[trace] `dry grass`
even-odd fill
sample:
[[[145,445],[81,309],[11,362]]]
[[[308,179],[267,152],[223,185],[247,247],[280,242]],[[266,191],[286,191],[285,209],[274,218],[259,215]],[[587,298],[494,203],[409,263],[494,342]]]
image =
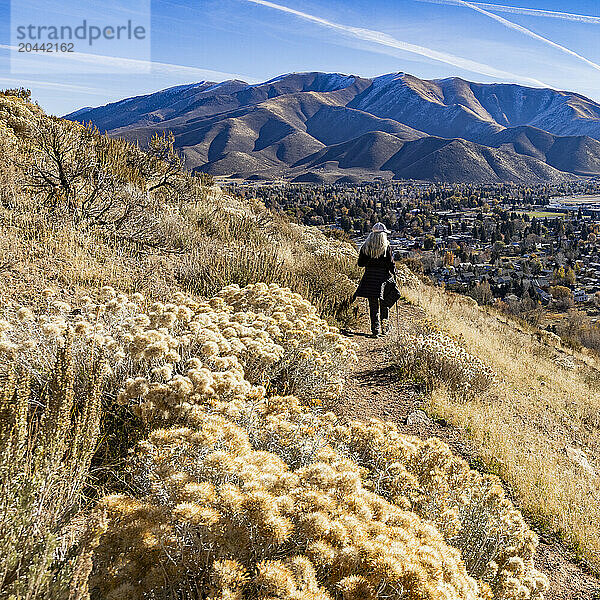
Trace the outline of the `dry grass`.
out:
[[[343,255],[328,254],[315,256],[293,230],[280,226],[277,217],[268,214],[263,207],[245,208],[250,216],[222,212],[215,231],[204,222],[190,219],[190,212],[216,210],[235,201],[215,189],[209,197],[201,199],[178,213],[168,215],[163,224],[177,251],[135,247],[99,229],[83,230],[69,223],[54,223],[50,216],[27,208],[32,204],[24,200],[19,210],[0,208],[0,299],[5,303],[31,304],[39,300],[42,290],[50,286],[66,299],[91,293],[107,285],[125,293],[141,292],[148,298],[165,300],[178,289],[203,297],[209,297],[231,283],[243,286],[257,282],[276,283],[287,286],[309,298],[331,320],[349,318],[339,309],[355,288],[347,274],[353,275],[352,261]],[[244,226],[246,234],[231,234]],[[320,235],[323,244],[331,245],[324,236]],[[350,246],[338,244],[344,251]]]
[[[491,390],[466,402],[440,388],[432,393],[430,409],[467,431],[480,448],[481,456],[488,466],[508,483],[522,506],[550,530],[558,532],[596,566],[600,568],[600,497],[598,490],[600,467],[600,374],[598,363],[588,355],[561,348],[556,341],[518,324],[486,308],[479,307],[469,300],[422,284],[403,289],[406,297],[421,308],[446,331],[460,340],[468,352],[480,358],[498,374],[499,380]]]
[[[90,524],[89,535],[83,534],[83,521],[75,517],[84,504],[83,490],[88,480],[88,472],[99,434],[101,373],[97,359],[88,364],[89,373],[86,389],[76,391],[70,348],[69,344],[56,352],[56,361],[41,389],[30,387],[30,373],[21,368],[0,369],[0,598],[51,598],[77,600],[86,597],[87,581],[91,567],[91,555],[101,533],[103,520],[87,515]]]
[[[15,316],[24,305],[42,313],[51,309],[50,297],[64,307],[66,323],[81,321],[85,296],[97,296],[106,285],[128,294],[140,292],[148,299],[169,302],[181,290],[209,298],[228,284],[278,283],[305,294],[332,321],[345,315],[340,309],[354,290],[350,278],[355,250],[350,244],[329,239],[315,229],[307,236],[257,203],[238,201],[182,171],[166,137],[163,157],[148,156],[125,142],[110,140],[66,122],[46,117],[38,107],[13,96],[0,93],[0,301],[3,313]],[[78,529],[72,518],[78,510],[88,508],[107,485],[124,485],[123,458],[141,434],[129,410],[114,404],[115,389],[103,389],[102,410],[95,412],[84,454],[70,451],[75,432],[87,431],[77,419],[85,411],[71,410],[78,401],[70,391],[59,404],[67,434],[60,428],[26,430],[23,443],[11,445],[14,424],[13,390],[1,380],[10,371],[12,362],[0,360],[0,525],[0,598],[86,598],[86,582],[91,567],[90,556],[102,523],[82,512],[80,523],[91,522],[90,534],[65,547],[66,558],[60,552],[68,528]],[[51,367],[59,351],[53,344],[42,369],[21,369],[33,381],[31,397],[20,394],[24,408],[36,407],[34,426],[51,408],[54,396],[44,392],[44,385],[59,372]],[[53,432],[69,446],[48,454],[36,436],[38,430],[45,443],[53,443]],[[60,159],[70,178],[66,183],[56,179],[54,158]],[[0,358],[13,348],[0,325]],[[30,340],[32,347],[43,352],[44,347]],[[60,156],[49,155],[55,145]],[[99,182],[108,182],[102,189],[96,189]],[[72,367],[81,375],[78,362]]]
[[[170,137],[158,138],[148,155],[127,142],[107,139],[91,129],[45,116],[40,108],[18,97],[0,93],[0,301],[32,302],[50,284],[69,298],[109,285],[127,293],[138,291],[151,298],[165,299],[178,288],[207,298],[233,282],[242,286],[256,282],[279,283],[307,296],[318,308],[332,317],[340,317],[340,308],[355,289],[346,275],[353,275],[356,250],[348,242],[330,239],[315,229],[297,227],[268,211],[259,201],[241,202],[182,170]],[[66,173],[66,182],[59,174]]]
[[[238,202],[216,190],[166,217],[160,224],[173,249],[155,249],[128,243],[98,228],[82,229],[68,222],[57,223],[47,214],[36,210],[33,202],[25,197],[17,209],[0,208],[0,299],[5,303],[31,304],[37,302],[43,289],[52,286],[66,299],[94,292],[107,285],[125,293],[141,292],[148,298],[165,300],[178,289],[204,297],[209,297],[231,283],[243,286],[257,282],[275,283],[289,287],[307,297],[331,320],[350,318],[343,311],[344,304],[355,288],[350,278],[354,273],[353,261],[346,255],[353,247],[337,242],[340,252],[329,251],[332,243],[319,232],[315,236],[328,252],[318,255],[286,224],[260,206],[244,206],[244,213],[226,212],[224,208]],[[220,215],[210,222],[207,217],[197,218],[199,212]]]

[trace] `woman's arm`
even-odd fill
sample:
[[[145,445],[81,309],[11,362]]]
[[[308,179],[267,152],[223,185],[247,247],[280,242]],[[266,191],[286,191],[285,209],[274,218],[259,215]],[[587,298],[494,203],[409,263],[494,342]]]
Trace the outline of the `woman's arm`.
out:
[[[392,246],[388,246],[387,256],[386,257],[388,258],[389,264],[388,268],[392,276],[396,274],[396,266],[394,258],[394,253],[391,247]]]
[[[358,262],[358,266],[361,267],[365,267],[369,261],[369,257],[361,250],[359,253]]]

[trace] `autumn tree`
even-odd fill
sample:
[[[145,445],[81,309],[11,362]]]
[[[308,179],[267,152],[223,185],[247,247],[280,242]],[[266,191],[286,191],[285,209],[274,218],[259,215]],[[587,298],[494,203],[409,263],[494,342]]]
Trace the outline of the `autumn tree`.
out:
[[[569,288],[559,285],[550,287],[550,292],[554,300],[556,307],[560,309],[566,309],[570,308],[574,305],[573,294]]]
[[[539,275],[541,272],[543,268],[542,264],[540,260],[537,256],[533,256],[530,263],[531,273],[534,275]]]
[[[484,281],[477,284],[469,291],[468,295],[475,299],[480,305],[486,305],[491,303],[493,299],[493,295],[488,281]]]
[[[556,285],[561,286],[571,286],[575,285],[576,281],[576,275],[574,269],[570,267],[566,269],[561,265],[554,273],[554,281]]]

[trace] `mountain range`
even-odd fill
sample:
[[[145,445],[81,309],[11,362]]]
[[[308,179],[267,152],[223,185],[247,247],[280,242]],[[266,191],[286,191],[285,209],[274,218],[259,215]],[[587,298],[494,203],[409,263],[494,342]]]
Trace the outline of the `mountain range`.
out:
[[[87,107],[64,116],[68,119],[91,123],[110,135],[145,144],[156,132],[172,131],[189,168],[216,175],[255,180],[280,178],[310,182],[354,182],[389,178],[455,182],[510,182],[523,183],[556,182],[582,176],[600,176],[600,104],[577,93],[509,84],[480,84],[457,78],[425,80],[401,72],[368,79],[351,75],[315,72],[286,74],[256,85],[234,80],[183,85],[93,108]]]

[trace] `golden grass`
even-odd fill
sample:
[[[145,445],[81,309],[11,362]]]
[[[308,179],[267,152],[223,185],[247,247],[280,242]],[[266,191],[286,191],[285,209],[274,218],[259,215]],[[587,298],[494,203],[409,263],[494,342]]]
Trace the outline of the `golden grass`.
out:
[[[420,307],[447,332],[461,339],[467,351],[479,357],[497,372],[499,381],[491,390],[466,403],[441,389],[435,390],[429,401],[429,409],[465,430],[478,446],[484,463],[508,483],[521,506],[545,527],[558,533],[596,566],[600,567],[600,458],[600,374],[598,362],[589,355],[562,348],[557,343],[496,313],[493,309],[479,307],[468,299],[421,284],[403,289],[406,298]],[[589,463],[574,460],[567,455],[567,447],[582,450]],[[575,368],[568,368],[571,360]]]
[[[127,142],[105,138],[94,130],[46,116],[39,107],[10,92],[0,94],[0,302],[31,303],[48,284],[60,291],[65,298],[109,285],[124,292],[140,291],[149,298],[164,299],[179,289],[208,298],[228,284],[277,283],[304,294],[320,309],[334,318],[355,289],[348,277],[355,271],[355,248],[349,243],[328,238],[314,228],[301,228],[268,211],[259,201],[243,201],[224,194],[217,186],[207,187],[202,180],[184,171],[169,136],[158,139],[147,154]]]
[[[101,384],[100,361],[92,358],[88,365],[88,384],[86,390],[76,390],[70,341],[67,346],[57,351],[54,366],[42,391],[33,389],[31,373],[15,364],[0,373],[0,597],[20,599],[60,598],[66,600],[81,600],[87,597],[87,581],[92,565],[92,553],[102,531],[102,523],[93,517],[89,536],[84,533],[81,519],[74,518],[85,504],[83,491],[88,481],[88,472],[98,439],[101,416]]]
[[[90,293],[107,285],[125,293],[141,292],[150,299],[166,300],[178,289],[208,298],[233,282],[242,286],[257,282],[276,283],[287,286],[309,298],[329,320],[340,317],[339,308],[355,289],[348,275],[355,274],[354,261],[343,253],[353,249],[349,244],[335,242],[333,252],[330,241],[318,231],[317,239],[328,252],[316,256],[312,248],[289,225],[259,206],[244,205],[239,212],[225,213],[223,206],[237,201],[218,192],[167,218],[162,225],[169,240],[178,246],[177,251],[136,247],[101,230],[79,228],[68,222],[56,223],[46,214],[35,210],[35,203],[24,196],[18,210],[0,209],[0,300],[4,303],[35,304],[46,287],[52,287],[65,299]],[[211,224],[192,218],[199,210],[212,214]]]

